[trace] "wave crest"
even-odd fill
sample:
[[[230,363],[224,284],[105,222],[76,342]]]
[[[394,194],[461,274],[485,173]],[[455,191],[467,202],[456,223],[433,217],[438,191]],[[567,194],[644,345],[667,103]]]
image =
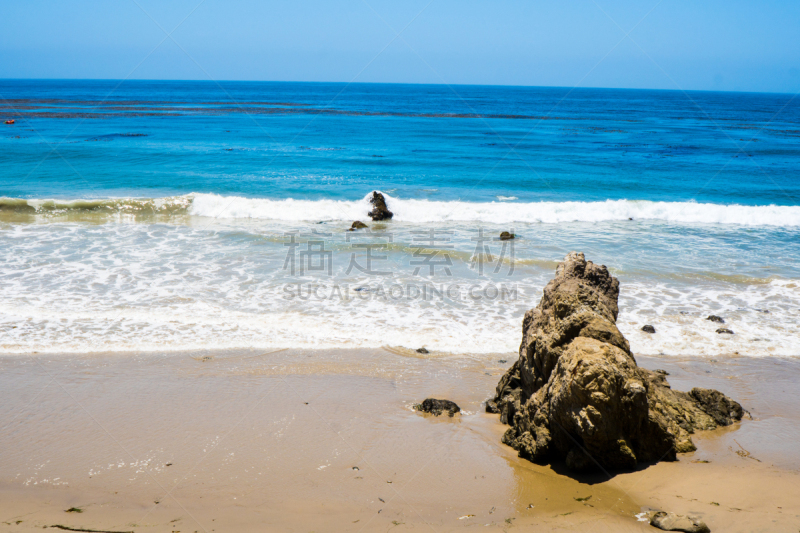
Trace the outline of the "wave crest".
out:
[[[516,222],[533,223],[595,222],[637,220],[656,220],[679,223],[731,224],[754,226],[800,226],[800,206],[755,206],[714,204],[690,202],[659,202],[640,200],[609,200],[598,202],[533,202],[529,203],[440,201],[395,198],[384,193],[389,209],[394,212],[396,222],[437,222],[456,221],[507,224]],[[300,221],[309,220],[350,221],[365,217],[370,209],[367,196],[357,201],[283,199],[279,200],[229,197],[212,194],[196,194],[190,210],[191,215],[221,218],[249,218]]]
[[[55,215],[73,212],[103,213],[112,214],[120,213],[141,214],[186,214],[193,200],[192,195],[159,198],[125,198],[64,200],[54,199],[34,199],[0,198],[0,212],[11,212],[33,214],[51,214]]]
[[[389,209],[395,213],[394,221],[418,223],[446,222],[451,221],[505,224],[516,223],[551,223],[622,221],[661,221],[669,223],[791,227],[800,226],[800,206],[716,204],[691,202],[672,202],[637,200],[611,200],[592,202],[483,202],[439,201],[395,198],[384,193]],[[0,197],[0,211],[36,214],[59,214],[77,211],[99,213],[187,215],[226,219],[244,218],[292,221],[350,221],[366,218],[371,208],[368,200],[371,193],[358,200],[312,200],[251,198],[203,193],[161,198],[126,198],[71,200],[29,200]]]

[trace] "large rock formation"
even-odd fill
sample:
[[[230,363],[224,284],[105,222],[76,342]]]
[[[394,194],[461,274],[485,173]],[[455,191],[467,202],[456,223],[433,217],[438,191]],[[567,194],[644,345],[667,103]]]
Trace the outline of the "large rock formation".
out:
[[[586,261],[582,253],[571,252],[558,267],[555,278],[548,283],[538,306],[526,313],[523,323],[523,336],[518,359],[498,383],[496,397],[486,408],[499,410],[502,422],[511,425],[502,441],[518,450],[520,456],[535,462],[545,462],[562,459],[573,470],[633,468],[637,463],[676,459],[676,453],[696,450],[689,435],[697,430],[710,429],[742,419],[742,407],[717,391],[696,388],[689,394],[671,390],[663,372],[652,372],[638,367],[627,341],[617,328],[619,283],[605,268]]]

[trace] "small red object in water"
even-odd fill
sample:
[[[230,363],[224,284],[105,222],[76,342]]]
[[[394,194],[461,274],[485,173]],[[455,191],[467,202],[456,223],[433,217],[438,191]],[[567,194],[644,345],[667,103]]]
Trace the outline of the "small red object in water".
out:
[[[15,122],[16,121],[12,119],[11,120],[7,120],[6,119],[5,124],[14,124]]]

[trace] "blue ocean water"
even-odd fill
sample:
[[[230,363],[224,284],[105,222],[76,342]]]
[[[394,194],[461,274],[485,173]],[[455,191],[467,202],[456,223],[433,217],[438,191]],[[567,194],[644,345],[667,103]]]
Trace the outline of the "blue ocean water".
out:
[[[26,198],[48,197],[167,196],[196,192],[271,198],[358,199],[370,188],[396,191],[398,197],[493,202],[498,195],[518,197],[520,201],[594,201],[612,199],[791,205],[800,204],[800,102],[789,95],[593,89],[356,84],[221,82],[0,81],[4,117],[25,117],[5,133],[0,186],[7,196]],[[118,137],[122,134],[145,134],[141,137]]]
[[[561,88],[299,83],[0,80],[0,114],[16,122],[0,131],[0,294],[0,352],[183,349],[223,347],[424,345],[460,354],[515,351],[521,315],[536,303],[558,260],[571,250],[585,251],[588,259],[607,265],[622,282],[620,327],[641,353],[776,355],[800,355],[800,101],[791,95]],[[357,234],[345,231],[354,219],[369,222],[367,196],[375,189],[385,193],[396,218]],[[459,297],[414,296],[425,284],[459,286]],[[734,335],[718,334],[706,315],[723,314]],[[413,263],[424,258],[423,246],[440,247],[435,268]],[[512,247],[495,239],[504,229],[519,235]],[[313,258],[321,267],[292,272],[290,266]],[[383,258],[381,267],[363,268],[369,254]],[[640,332],[644,323],[656,325],[656,335]],[[491,297],[502,284],[508,298]]]

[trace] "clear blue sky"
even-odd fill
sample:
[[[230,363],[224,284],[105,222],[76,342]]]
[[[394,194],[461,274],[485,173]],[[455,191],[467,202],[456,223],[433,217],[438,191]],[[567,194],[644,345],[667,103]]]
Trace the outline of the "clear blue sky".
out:
[[[0,0],[0,78],[104,78],[330,81],[532,85],[794,92],[800,91],[800,0],[549,0],[274,0]]]

